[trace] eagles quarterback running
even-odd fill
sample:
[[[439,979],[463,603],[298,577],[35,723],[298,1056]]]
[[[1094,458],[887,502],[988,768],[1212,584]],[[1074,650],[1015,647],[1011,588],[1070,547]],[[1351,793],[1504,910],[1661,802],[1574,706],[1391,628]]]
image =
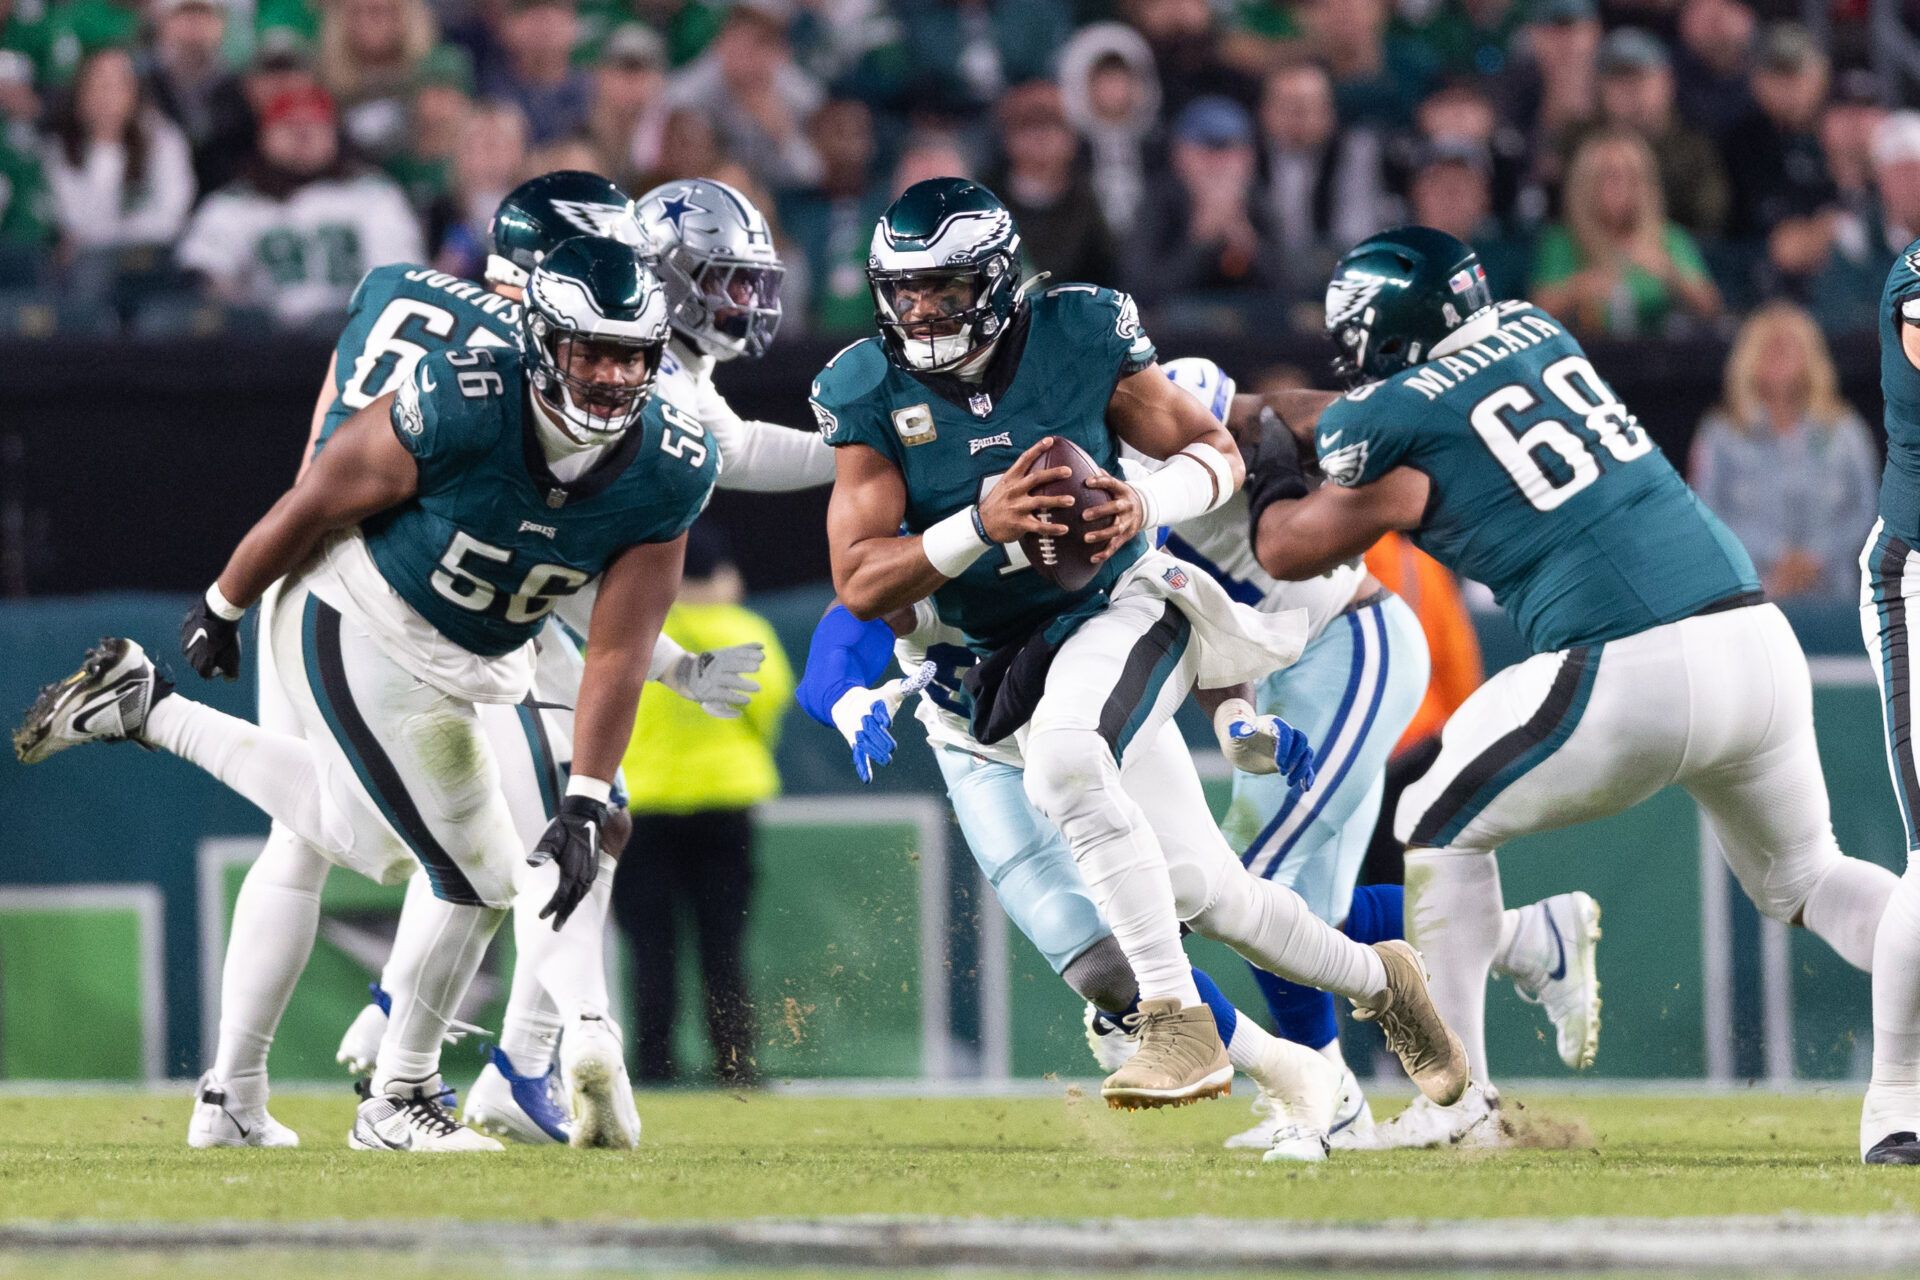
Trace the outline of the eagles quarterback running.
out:
[[[1253,551],[1248,493],[1274,481],[1250,466],[1249,484],[1222,507],[1170,529],[1165,548],[1207,572],[1237,601],[1272,613],[1302,607],[1308,613],[1308,639],[1299,661],[1266,677],[1256,689],[1257,712],[1283,718],[1315,743],[1314,778],[1308,787],[1291,787],[1281,775],[1234,770],[1232,799],[1221,829],[1253,875],[1276,879],[1299,893],[1316,915],[1365,943],[1403,937],[1401,885],[1355,886],[1381,807],[1386,762],[1428,687],[1429,665],[1426,640],[1413,613],[1355,559],[1301,582],[1278,581],[1260,568]],[[1599,907],[1584,893],[1569,893],[1505,912],[1495,971],[1513,979],[1522,997],[1543,1006],[1555,1024],[1560,1054],[1570,1068],[1590,1066],[1598,1046],[1599,999],[1594,957]],[[1342,1055],[1333,997],[1254,968],[1253,974],[1281,1036],[1316,1049],[1344,1072],[1343,1109],[1334,1126],[1339,1143],[1359,1138],[1370,1126],[1362,1091]],[[1184,357],[1167,362],[1164,372],[1242,440],[1259,440],[1263,398],[1237,395],[1234,379],[1210,359]],[[1289,1117],[1263,1094],[1255,1099],[1256,1126],[1228,1140],[1228,1146],[1264,1147]]]
[[[1432,964],[1435,1001],[1466,1040],[1475,1084],[1456,1107],[1419,1101],[1373,1136],[1375,1146],[1500,1141],[1483,1035],[1485,984],[1503,932],[1496,850],[1512,838],[1616,813],[1675,783],[1699,803],[1737,880],[1767,917],[1809,928],[1855,966],[1867,969],[1893,877],[1886,869],[1841,855],[1815,746],[1807,662],[1783,614],[1763,599],[1753,566],[1736,539],[1695,497],[1562,325],[1534,305],[1493,301],[1479,260],[1463,241],[1427,227],[1402,227],[1365,240],[1341,259],[1326,293],[1326,315],[1343,374],[1358,383],[1343,396],[1290,392],[1283,424],[1331,482],[1302,498],[1255,502],[1256,554],[1267,573],[1296,580],[1327,571],[1396,529],[1457,573],[1489,585],[1534,655],[1488,680],[1447,721],[1436,763],[1401,799],[1395,825],[1406,844],[1406,933]],[[1298,451],[1262,445],[1260,466],[1297,471]]]
[[[539,246],[521,231],[572,213],[605,223],[641,247],[661,280],[672,330],[654,393],[699,422],[720,459],[719,488],[771,491],[811,487],[832,479],[832,454],[816,433],[740,419],[716,389],[711,376],[717,361],[764,355],[782,316],[779,290],[783,272],[765,217],[739,191],[710,179],[689,179],[665,184],[629,203],[610,182],[595,175],[575,174],[565,188],[535,193],[513,205],[521,213],[496,225],[496,254],[488,273],[504,282],[523,270]],[[500,1044],[467,1101],[466,1118],[498,1136],[534,1143],[571,1140],[570,1119],[547,1078],[570,1056],[563,1038],[559,1063],[553,1049],[563,1013],[530,971],[517,965]],[[757,646],[740,646],[706,655],[686,655],[664,634],[659,645],[671,653],[665,682],[719,714],[735,715],[755,686],[745,680],[761,659]],[[541,724],[507,726],[541,755],[570,741],[571,713],[580,675],[577,654],[554,623],[542,638],[541,671],[534,697],[553,708],[538,713]],[[385,991],[377,991],[342,1041],[339,1058],[363,1073],[371,1071],[384,1021]],[[528,915],[515,934],[519,955],[537,954],[556,944],[549,930]],[[559,605],[555,615],[580,631],[594,594],[591,585]],[[604,982],[595,982],[592,995],[603,996]]]
[[[1233,1071],[1180,944],[1180,920],[1235,947],[1262,966],[1347,996],[1379,1018],[1421,1088],[1448,1102],[1465,1086],[1464,1055],[1430,1007],[1418,959],[1402,942],[1367,949],[1313,918],[1293,892],[1245,874],[1215,827],[1171,714],[1192,688],[1240,684],[1298,656],[1299,619],[1263,616],[1231,603],[1210,580],[1147,548],[1142,528],[1189,518],[1221,505],[1241,482],[1239,455],[1226,431],[1160,373],[1130,298],[1089,284],[1063,284],[1032,295],[1017,279],[1018,235],[1006,207],[983,186],[941,177],[910,186],[880,218],[867,267],[881,333],[842,350],[815,379],[812,401],[827,441],[838,450],[828,529],[836,593],[856,617],[873,620],[932,596],[938,614],[986,658],[973,674],[975,737],[988,745],[1019,731],[1027,798],[1065,837],[1140,987],[1139,1051],[1102,1086],[1110,1103],[1143,1107],[1218,1095]],[[1054,438],[1074,441],[1109,473],[1092,482],[1110,497],[1082,515],[1111,523],[1095,534],[1097,574],[1078,592],[1052,585],[1014,553],[1023,533],[1066,534],[1047,514],[1072,500],[1034,492],[1070,470],[1035,466]],[[1132,485],[1116,479],[1119,441],[1176,464]],[[1130,749],[1156,754],[1150,784],[1126,785],[1121,766]]]
[[[1067,985],[1087,1003],[1088,1043],[1104,1070],[1118,1070],[1132,1046],[1124,1030],[1139,1001],[1138,984],[1058,830],[1037,812],[1025,793],[1021,752],[1012,740],[986,745],[973,736],[965,677],[979,661],[961,633],[939,621],[930,600],[882,620],[859,622],[839,603],[828,610],[814,630],[797,699],[811,717],[842,734],[852,749],[854,769],[864,783],[893,757],[892,719],[908,696],[923,694],[915,710],[946,783],[948,798],[971,853],[1002,909]],[[1364,1101],[1348,1101],[1340,1071],[1302,1046],[1274,1038],[1235,1009],[1206,973],[1195,968],[1193,978],[1218,1027],[1233,1067],[1255,1081],[1261,1095],[1279,1101],[1258,1145],[1266,1162],[1325,1159],[1331,1134],[1358,1113]],[[1312,780],[1311,756],[1303,736],[1283,723],[1253,724],[1250,706],[1221,744],[1244,767],[1256,767],[1303,786]],[[1148,752],[1131,753],[1125,768],[1149,771],[1154,763]],[[883,676],[893,659],[908,676],[887,682]]]
[[[574,772],[532,860],[558,862],[558,886],[543,911],[561,926],[601,878],[601,828],[658,629],[677,587],[686,529],[707,502],[718,465],[698,425],[649,395],[667,337],[666,302],[655,278],[631,246],[588,235],[560,243],[530,275],[518,350],[441,351],[420,360],[410,381],[347,418],[294,488],[253,528],[183,630],[183,647],[197,672],[237,674],[240,658],[234,614],[288,573],[266,642],[305,736],[276,734],[182,698],[131,640],[106,641],[76,674],[44,691],[15,737],[16,753],[29,764],[79,742],[128,737],[196,762],[338,861],[385,883],[404,878],[417,858],[431,877],[436,925],[393,962],[409,974],[380,1047],[378,1068],[348,1139],[357,1150],[496,1150],[499,1144],[457,1122],[440,1103],[439,1042],[512,896],[522,851],[475,704],[520,702],[533,683],[533,639],[556,600],[603,576],[576,715]]]
[[[1862,556],[1861,624],[1881,692],[1888,762],[1900,808],[1909,852],[1906,870],[1893,892],[1875,942],[1873,958],[1873,1060],[1859,1134],[1862,1156],[1867,1163],[1920,1165],[1920,861],[1916,817],[1920,812],[1920,763],[1916,762],[1912,722],[1913,650],[1909,640],[1909,616],[1920,591],[1920,419],[1920,240],[1914,241],[1893,264],[1885,283],[1878,318],[1888,452],[1880,496],[1880,516]]]

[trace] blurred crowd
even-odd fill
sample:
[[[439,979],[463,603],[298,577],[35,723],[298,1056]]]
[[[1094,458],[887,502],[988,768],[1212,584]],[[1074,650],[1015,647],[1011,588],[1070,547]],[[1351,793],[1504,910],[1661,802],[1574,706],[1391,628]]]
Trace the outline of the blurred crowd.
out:
[[[873,220],[893,193],[921,176],[959,172],[981,178],[1014,207],[1032,269],[1131,288],[1160,323],[1257,331],[1315,324],[1321,286],[1337,253],[1367,232],[1406,219],[1445,228],[1477,245],[1499,294],[1534,297],[1586,331],[1639,337],[1720,328],[1773,298],[1801,302],[1829,334],[1870,326],[1877,283],[1895,250],[1920,233],[1920,121],[1907,90],[1867,71],[1870,0],[1835,0],[1821,41],[1795,22],[1800,0],[498,0],[0,0],[0,330],[52,327],[167,332],[231,323],[326,327],[366,268],[401,258],[476,274],[493,204],[524,175],[561,166],[600,170],[634,192],[669,178],[708,174],[740,185],[773,214],[788,261],[787,324],[832,336],[860,331],[872,320],[862,269]]]

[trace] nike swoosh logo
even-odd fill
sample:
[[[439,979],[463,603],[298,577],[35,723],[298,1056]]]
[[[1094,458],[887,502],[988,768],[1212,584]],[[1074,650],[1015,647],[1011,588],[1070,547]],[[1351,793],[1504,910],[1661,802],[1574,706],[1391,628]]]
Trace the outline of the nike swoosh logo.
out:
[[[1319,436],[1318,442],[1320,449],[1330,449],[1336,446],[1344,432],[1344,428],[1329,435]]]
[[[188,642],[189,647],[198,643],[207,638],[207,633],[204,628],[197,628],[195,632]]]
[[[1557,967],[1547,975],[1549,981],[1558,981],[1566,977],[1567,963],[1564,942],[1551,913],[1550,908],[1542,908],[1557,950],[1558,958]]]
[[[436,385],[432,377],[430,370],[423,370],[421,374],[420,383],[421,391],[430,393],[436,390]]]

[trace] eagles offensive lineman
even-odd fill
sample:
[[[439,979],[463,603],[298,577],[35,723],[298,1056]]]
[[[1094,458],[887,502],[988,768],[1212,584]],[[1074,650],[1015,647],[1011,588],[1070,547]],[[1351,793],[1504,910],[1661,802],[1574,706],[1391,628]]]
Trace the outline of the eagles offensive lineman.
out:
[[[839,451],[829,525],[836,592],[858,618],[878,618],[931,596],[940,617],[989,658],[975,672],[974,736],[989,745],[1019,730],[1027,797],[1064,835],[1139,984],[1139,1051],[1102,1088],[1116,1105],[1149,1106],[1219,1094],[1233,1070],[1180,947],[1179,920],[1235,946],[1264,966],[1353,998],[1383,1023],[1420,1086],[1448,1102],[1464,1087],[1464,1058],[1426,1001],[1418,959],[1401,943],[1366,949],[1313,918],[1292,892],[1244,874],[1214,826],[1171,714],[1194,684],[1215,688],[1252,679],[1298,655],[1298,619],[1261,616],[1227,601],[1214,584],[1145,546],[1143,527],[1192,517],[1223,503],[1240,484],[1239,456],[1225,430],[1161,375],[1130,298],[1092,285],[1062,284],[1031,297],[1016,278],[1018,236],[1004,204],[976,183],[945,177],[914,184],[886,211],[875,231],[868,268],[881,332],[840,352],[815,380],[812,400],[828,443]],[[1083,514],[1113,522],[1096,535],[1098,574],[1078,593],[1055,587],[1028,567],[1016,543],[1023,532],[1067,533],[1047,513],[1071,500],[1032,492],[1068,470],[1035,471],[1035,461],[1055,436],[1075,441],[1112,474],[1122,439],[1151,457],[1180,459],[1145,481],[1096,480],[1112,498]],[[1142,754],[1144,786],[1121,777],[1130,750]]]
[[[339,862],[390,883],[419,861],[431,876],[437,924],[399,964],[411,975],[385,1034],[369,1098],[359,1108],[349,1145],[368,1150],[485,1150],[499,1145],[456,1122],[439,1103],[439,1040],[512,896],[522,851],[474,705],[523,699],[533,680],[532,640],[556,600],[604,574],[577,711],[573,776],[533,859],[558,861],[558,887],[545,910],[561,925],[603,877],[600,851],[611,788],[660,623],[677,587],[685,530],[705,504],[718,466],[699,426],[649,395],[667,335],[666,304],[655,278],[629,245],[586,235],[560,244],[529,277],[520,350],[445,351],[426,357],[396,395],[382,396],[343,423],[304,477],[249,534],[183,630],[183,649],[201,674],[238,672],[238,631],[228,617],[290,571],[267,641],[306,736],[275,734],[178,697],[132,641],[107,641],[77,674],[45,691],[16,736],[16,752],[29,764],[82,741],[131,737],[199,763]]]
[[[666,296],[672,331],[654,392],[702,425],[721,462],[718,487],[767,491],[802,488],[827,482],[832,473],[831,453],[816,434],[739,418],[712,384],[716,361],[763,355],[778,328],[782,270],[765,217],[735,189],[705,178],[665,183],[628,204],[609,181],[581,173],[566,187],[520,203],[521,216],[497,222],[497,241],[521,242],[520,228],[557,212],[581,211],[632,238],[653,261]],[[500,1136],[527,1142],[568,1141],[568,1117],[545,1077],[555,1068],[553,1042],[563,1019],[530,970],[517,966],[500,1045],[467,1102],[467,1119]],[[706,655],[681,655],[664,681],[718,714],[736,715],[755,686],[743,679],[760,662],[759,646],[738,646]],[[570,740],[570,707],[577,693],[579,662],[556,624],[544,639],[536,700],[551,705],[522,736],[528,741],[562,747]],[[362,1071],[370,1071],[384,1021],[378,993],[343,1039],[339,1057]],[[594,599],[591,585],[559,605],[556,613],[579,631]],[[523,956],[554,945],[544,928],[530,915],[515,937]],[[527,250],[515,247],[512,260],[491,262],[490,273],[509,279]],[[669,637],[661,636],[662,649],[681,654]],[[724,685],[724,704],[710,701]]]
[[[1258,711],[1283,717],[1316,744],[1316,777],[1308,788],[1291,788],[1275,775],[1234,771],[1232,801],[1221,828],[1250,871],[1294,888],[1318,916],[1363,943],[1403,937],[1401,886],[1355,886],[1378,817],[1387,759],[1423,696],[1430,676],[1426,640],[1412,611],[1353,559],[1302,582],[1277,581],[1260,568],[1252,549],[1248,493],[1267,478],[1257,474],[1227,504],[1170,530],[1166,549],[1207,571],[1235,600],[1272,613],[1300,607],[1308,611],[1308,640],[1299,661],[1268,676],[1256,689]],[[1506,911],[1495,971],[1512,978],[1524,998],[1543,1005],[1555,1025],[1561,1059],[1576,1069],[1590,1065],[1597,1050],[1599,998],[1594,966],[1599,909],[1589,896],[1574,892]],[[1342,1057],[1333,997],[1253,968],[1279,1035],[1317,1049],[1344,1072],[1343,1110],[1334,1127],[1349,1142],[1371,1127],[1361,1088]],[[1166,363],[1165,372],[1224,423],[1258,417],[1262,398],[1236,395],[1235,381],[1211,360],[1188,356]],[[1253,1106],[1261,1122],[1227,1141],[1229,1146],[1264,1147],[1287,1116],[1261,1096]]]
[[[1913,650],[1909,640],[1909,612],[1920,595],[1916,548],[1920,546],[1920,243],[1917,239],[1894,263],[1885,282],[1879,317],[1882,382],[1888,450],[1880,497],[1880,518],[1862,555],[1861,626],[1882,694],[1888,761],[1908,841],[1908,865],[1888,904],[1873,951],[1873,1063],[1860,1128],[1860,1150],[1867,1163],[1920,1165],[1920,892],[1920,835],[1916,835],[1916,814],[1920,812],[1920,766],[1916,762],[1912,723]]]
[[[1432,228],[1403,227],[1363,241],[1339,263],[1327,293],[1327,324],[1356,387],[1341,397],[1295,392],[1286,423],[1332,482],[1302,499],[1272,502],[1257,513],[1257,557],[1271,575],[1297,580],[1327,570],[1397,528],[1451,569],[1490,586],[1535,655],[1489,679],[1447,722],[1438,760],[1402,797],[1396,824],[1407,851],[1407,933],[1431,963],[1436,1001],[1467,1042],[1475,1084],[1454,1108],[1420,1102],[1375,1132],[1375,1146],[1500,1141],[1482,1031],[1486,980],[1503,931],[1495,850],[1511,838],[1621,811],[1669,784],[1683,785],[1701,806],[1737,879],[1765,915],[1812,929],[1858,968],[1870,966],[1876,926],[1895,880],[1884,868],[1842,856],[1834,837],[1812,729],[1810,676],[1798,643],[1779,609],[1763,601],[1753,566],[1735,538],[1697,500],[1563,326],[1530,303],[1494,303],[1472,249]],[[1262,447],[1262,465],[1298,466],[1293,449]]]

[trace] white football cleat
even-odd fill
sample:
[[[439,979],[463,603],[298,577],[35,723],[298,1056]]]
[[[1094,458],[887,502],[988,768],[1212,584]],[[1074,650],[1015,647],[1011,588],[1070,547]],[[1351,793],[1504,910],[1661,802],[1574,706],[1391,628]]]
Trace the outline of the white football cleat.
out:
[[[208,1072],[201,1077],[195,1088],[195,1105],[190,1122],[187,1143],[191,1149],[230,1147],[290,1148],[299,1146],[298,1134],[276,1121],[266,1110],[264,1088],[259,1089],[259,1098],[244,1098]]]
[[[1291,1120],[1264,1089],[1258,1089],[1251,1108],[1257,1122],[1248,1129],[1227,1138],[1222,1145],[1228,1149],[1271,1150],[1278,1134],[1290,1126]],[[1350,1067],[1342,1070],[1338,1096],[1328,1134],[1332,1137],[1350,1129],[1360,1132],[1370,1131],[1375,1123],[1364,1091]]]
[[[562,1033],[559,1057],[560,1070],[573,1115],[570,1143],[573,1147],[631,1149],[639,1146],[641,1123],[625,1064],[620,1032],[610,1021],[598,1015],[582,1014],[570,1020]]]
[[[376,1068],[378,1051],[388,1025],[391,998],[377,982],[369,984],[370,1001],[356,1016],[343,1036],[336,1052],[336,1059],[351,1075],[370,1078]]]
[[[1333,1138],[1333,1148],[1343,1150],[1380,1150],[1455,1146],[1465,1148],[1489,1148],[1507,1145],[1507,1138],[1501,1126],[1497,1090],[1471,1082],[1458,1102],[1443,1108],[1420,1094],[1401,1114],[1362,1133],[1350,1128]]]
[[[440,1152],[459,1153],[504,1150],[500,1142],[461,1123],[441,1102],[448,1095],[438,1077],[424,1084],[405,1086],[406,1091],[375,1094],[360,1102],[347,1142],[354,1150],[393,1152]]]
[[[1121,1023],[1117,1016],[1105,1014],[1090,1002],[1085,1005],[1083,1020],[1087,1045],[1101,1071],[1109,1075],[1124,1066],[1138,1049],[1138,1041]]]
[[[543,1076],[520,1075],[504,1052],[496,1046],[490,1050],[488,1063],[468,1093],[462,1116],[468,1125],[508,1142],[532,1145],[566,1144],[571,1140],[572,1122],[559,1082],[559,1065],[555,1061]]]
[[[138,740],[152,705],[172,691],[174,685],[159,673],[138,644],[125,638],[106,638],[87,653],[80,670],[42,689],[12,737],[15,754],[23,764],[35,764],[73,746],[92,741]]]
[[[1538,913],[1532,924],[1543,928],[1552,948],[1552,963],[1537,974],[1513,976],[1515,989],[1522,999],[1543,1007],[1555,1028],[1559,1056],[1568,1067],[1584,1071],[1596,1060],[1600,1031],[1601,999],[1596,963],[1597,943],[1601,936],[1599,903],[1586,893],[1577,891],[1551,897],[1521,909],[1523,913]]]
[[[1307,1125],[1289,1124],[1279,1128],[1273,1135],[1271,1144],[1262,1157],[1262,1163],[1323,1163],[1328,1157],[1330,1143],[1327,1131]]]

